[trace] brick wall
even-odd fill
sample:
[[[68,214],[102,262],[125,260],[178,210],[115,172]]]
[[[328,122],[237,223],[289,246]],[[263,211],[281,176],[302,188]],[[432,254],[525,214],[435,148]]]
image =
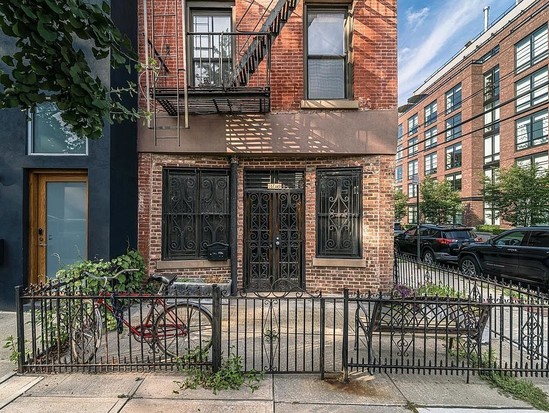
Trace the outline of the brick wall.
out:
[[[396,0],[355,0],[349,5],[353,12],[352,58],[353,72],[353,94],[352,98],[359,101],[361,109],[395,109],[397,92],[397,53]],[[297,6],[272,46],[271,95],[271,106],[273,111],[298,110],[304,95],[304,1],[298,1]],[[176,67],[183,68],[183,38],[184,26],[181,19],[181,11],[175,9],[176,2],[179,8],[181,3],[176,0],[147,0],[148,36],[151,40],[157,33],[156,49],[170,69],[170,74],[177,73]],[[257,0],[252,3],[242,0],[234,0],[233,21],[239,23],[238,30],[260,30],[255,27],[265,9],[270,4],[270,0]],[[145,63],[145,40],[144,11],[142,2],[139,2],[140,61]],[[154,26],[152,22],[152,4],[157,9]],[[145,88],[145,76],[140,77],[141,88]],[[146,104],[142,94],[140,102],[142,107]],[[166,45],[170,45],[170,53],[166,55]],[[170,17],[174,10],[176,17]],[[267,65],[265,60],[261,66]]]
[[[394,163],[391,155],[379,156],[304,159],[248,158],[240,159],[238,173],[238,288],[243,286],[243,224],[244,220],[243,195],[243,173],[246,168],[280,169],[287,168],[304,170],[306,175],[305,190],[305,271],[306,289],[311,290],[321,290],[325,293],[341,292],[343,288],[366,290],[382,288],[386,290],[392,281],[393,255],[392,225],[393,221],[392,190]],[[316,167],[352,167],[361,166],[363,171],[363,263],[360,267],[332,266],[314,266],[316,221],[315,212],[316,198]],[[212,275],[230,278],[230,269],[228,265],[224,267],[208,267],[194,268],[186,268],[185,263],[181,261],[181,267],[159,270],[158,263],[161,258],[162,205],[162,168],[167,167],[189,167],[230,168],[227,157],[192,157],[180,155],[140,154],[139,205],[139,249],[148,259],[149,272],[178,272],[182,277],[203,278]]]

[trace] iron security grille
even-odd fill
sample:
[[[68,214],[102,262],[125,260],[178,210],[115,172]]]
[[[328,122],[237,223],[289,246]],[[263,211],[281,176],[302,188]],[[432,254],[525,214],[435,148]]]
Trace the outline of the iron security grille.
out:
[[[362,188],[361,169],[339,169],[337,170],[317,170],[317,256],[322,257],[361,257]]]
[[[263,170],[259,171],[246,171],[244,179],[245,181],[245,186],[246,190],[255,189],[303,189],[304,185],[304,172],[300,171],[276,171]]]
[[[207,258],[207,249],[209,245],[216,243],[228,243],[229,239],[229,171],[223,170],[164,169],[163,186],[163,259],[186,259]]]

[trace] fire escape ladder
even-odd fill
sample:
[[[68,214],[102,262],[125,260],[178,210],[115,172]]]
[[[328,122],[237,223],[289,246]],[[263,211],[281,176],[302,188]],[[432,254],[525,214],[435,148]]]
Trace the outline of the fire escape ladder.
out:
[[[240,60],[235,72],[232,86],[246,86],[251,77],[256,71],[266,55],[272,43],[280,33],[285,24],[297,5],[298,0],[279,0],[261,27],[260,32],[269,36],[256,36]]]

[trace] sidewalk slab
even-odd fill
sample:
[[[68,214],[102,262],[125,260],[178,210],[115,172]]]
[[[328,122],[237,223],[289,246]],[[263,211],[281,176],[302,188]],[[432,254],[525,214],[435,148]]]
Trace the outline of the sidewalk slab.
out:
[[[45,376],[46,379],[37,385],[29,392],[25,396],[38,398],[53,397],[76,398],[90,399],[97,398],[120,398],[134,393],[145,377],[145,373],[141,374],[113,373],[92,374],[78,373],[72,373],[68,374],[53,374]]]
[[[185,377],[184,374],[172,375],[157,373],[151,373],[145,379],[135,393],[134,397],[148,399],[201,400],[272,400],[273,396],[272,387],[272,375],[265,375],[263,380],[259,381],[259,388],[253,392],[248,388],[243,386],[240,390],[227,390],[221,391],[216,394],[211,390],[200,388],[182,390],[176,381],[184,381]]]
[[[330,404],[335,406],[342,405],[358,405],[363,406],[367,405],[382,406],[402,406],[406,404],[406,400],[386,375],[368,376],[370,375],[351,376],[349,384],[340,383],[337,379],[329,379],[322,381],[317,375],[280,375],[274,377],[274,398],[277,403],[293,404],[297,409],[301,409],[302,405],[319,404],[317,405]]]
[[[353,405],[318,404],[301,404],[297,405],[293,403],[275,403],[275,409],[276,413],[297,413],[295,412],[304,413],[410,413],[410,410],[405,409],[404,407],[390,406]]]
[[[428,375],[401,374],[390,376],[393,382],[406,399],[418,406],[428,406],[432,407],[488,409],[492,408],[503,409],[532,408],[528,403],[507,397],[499,393],[497,389],[492,388],[477,376],[470,377],[470,384],[466,383],[464,376]]]
[[[2,413],[27,413],[31,412],[50,413],[68,412],[89,413],[109,413],[119,400],[115,398],[99,398],[71,397],[63,397],[57,396],[55,397],[21,397],[8,405],[2,410]]]
[[[208,413],[273,413],[272,401],[239,401],[224,399],[226,400],[178,400],[156,399],[131,399],[117,412],[124,413],[153,413],[182,412],[189,413],[193,412]]]
[[[4,407],[23,394],[35,385],[42,380],[42,377],[30,376],[23,376],[15,375],[4,381],[0,385],[0,411]]]

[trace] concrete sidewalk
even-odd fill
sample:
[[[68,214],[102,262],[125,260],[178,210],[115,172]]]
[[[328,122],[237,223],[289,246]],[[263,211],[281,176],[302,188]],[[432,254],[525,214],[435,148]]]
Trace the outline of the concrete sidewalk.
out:
[[[318,413],[401,412],[417,411],[423,413],[496,411],[500,413],[515,412],[526,413],[535,411],[528,404],[501,395],[476,376],[471,377],[470,383],[466,384],[464,376],[404,374],[353,374],[349,384],[342,384],[334,378],[321,381],[318,375],[266,375],[258,390],[252,393],[247,389],[236,391],[224,391],[216,395],[207,389],[181,390],[175,382],[184,379],[179,373],[134,373],[18,375],[13,372],[15,366],[8,360],[12,350],[0,348],[0,411],[8,413],[13,412],[67,413],[71,412],[90,413],[140,412],[149,413],[177,411],[182,412],[216,413],[220,412],[265,413],[300,413],[314,412]],[[2,344],[8,335],[15,335],[15,313],[0,312],[0,327]],[[536,384],[549,393],[549,379],[536,379]]]
[[[343,384],[334,379],[320,380],[317,375],[267,375],[253,394],[247,388],[236,391],[224,391],[214,395],[209,389],[181,390],[175,382],[183,378],[179,374],[141,373],[121,373],[91,374],[72,373],[40,376],[32,375],[15,375],[0,384],[0,407],[2,412],[8,413],[38,411],[42,413],[65,412],[98,413],[131,412],[155,413],[176,411],[181,412],[211,412],[276,413],[316,412],[320,413],[399,412],[409,412],[415,408],[420,412],[473,412],[495,410],[499,412],[535,412],[527,403],[505,397],[475,376],[468,385],[462,376],[385,375],[353,375],[349,384]],[[545,379],[541,382],[545,391],[549,390],[549,385]]]

